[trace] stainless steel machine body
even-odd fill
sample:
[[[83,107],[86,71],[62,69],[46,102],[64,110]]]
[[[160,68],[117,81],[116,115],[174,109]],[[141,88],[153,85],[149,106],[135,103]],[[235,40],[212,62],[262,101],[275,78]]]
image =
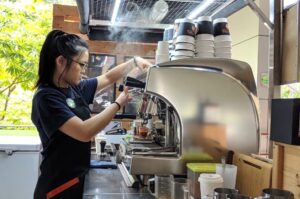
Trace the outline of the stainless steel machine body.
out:
[[[231,151],[237,151],[245,153],[255,153],[258,151],[259,139],[259,126],[257,108],[255,101],[256,88],[252,72],[250,66],[246,63],[240,61],[224,59],[193,59],[195,58],[168,62],[152,67],[148,70],[144,92],[146,96],[150,96],[163,101],[166,105],[165,112],[164,127],[164,140],[161,149],[174,147],[172,152],[164,152],[153,150],[138,153],[132,152],[127,155],[129,163],[129,172],[134,175],[157,174],[186,174],[186,162],[218,162]],[[155,112],[159,112],[159,108],[155,108]],[[153,104],[151,104],[151,110],[153,110]],[[152,113],[147,112],[148,116]]]

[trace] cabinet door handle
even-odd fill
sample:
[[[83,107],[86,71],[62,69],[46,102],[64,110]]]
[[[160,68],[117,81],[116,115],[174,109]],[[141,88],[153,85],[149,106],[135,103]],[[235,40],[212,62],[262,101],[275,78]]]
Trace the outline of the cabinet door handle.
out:
[[[297,186],[300,187],[300,174],[297,173],[296,176]]]

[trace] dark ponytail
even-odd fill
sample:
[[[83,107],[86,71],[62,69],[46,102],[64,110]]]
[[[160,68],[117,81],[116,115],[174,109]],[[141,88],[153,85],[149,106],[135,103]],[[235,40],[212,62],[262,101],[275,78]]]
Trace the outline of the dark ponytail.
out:
[[[76,56],[81,54],[88,49],[87,43],[78,36],[74,34],[69,34],[59,30],[53,30],[49,32],[42,47],[40,54],[39,65],[38,76],[39,76],[37,81],[35,87],[37,87],[43,84],[53,85],[53,77],[55,69],[56,63],[56,58],[61,55],[67,59],[67,63],[66,67],[68,71],[71,64],[71,59]]]

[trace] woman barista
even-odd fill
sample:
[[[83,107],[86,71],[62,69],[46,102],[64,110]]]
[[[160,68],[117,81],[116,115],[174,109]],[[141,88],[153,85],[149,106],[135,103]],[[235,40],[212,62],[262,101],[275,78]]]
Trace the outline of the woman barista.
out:
[[[82,198],[83,190],[84,177],[89,168],[90,160],[90,140],[113,119],[115,114],[131,99],[126,88],[113,103],[100,113],[93,117],[91,117],[88,104],[92,103],[94,95],[97,91],[101,90],[114,83],[128,73],[133,67],[147,68],[150,64],[142,58],[135,58],[117,66],[113,69],[98,77],[84,80],[81,79],[87,65],[89,56],[87,44],[81,38],[76,35],[57,30],[53,30],[48,34],[40,52],[39,69],[38,73],[39,77],[36,84],[37,90],[34,96],[32,107],[32,120],[37,128],[42,142],[43,148],[42,154],[43,158],[40,168],[41,172],[35,189],[34,198],[39,199],[60,198],[73,199]]]

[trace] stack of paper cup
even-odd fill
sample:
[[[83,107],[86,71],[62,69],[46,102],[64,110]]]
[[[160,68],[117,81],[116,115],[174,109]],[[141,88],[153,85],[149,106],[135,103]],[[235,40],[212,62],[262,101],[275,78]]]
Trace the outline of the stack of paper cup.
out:
[[[182,18],[178,18],[180,19],[175,19],[173,27],[173,37],[172,44],[171,48],[170,55],[171,60],[175,60],[177,58],[174,58],[175,54],[175,48],[176,40],[179,28],[180,21],[184,19]]]
[[[162,40],[167,41],[168,41],[169,47],[169,56],[171,57],[172,54],[174,54],[175,48],[174,49],[173,39],[174,29],[174,25],[172,25],[168,26],[166,29],[165,27],[164,34],[164,39]]]
[[[195,49],[194,42],[195,44],[195,35],[196,29],[195,25],[192,20],[188,19],[182,19],[178,20],[175,20],[175,24],[174,28],[176,34],[175,45],[175,52],[173,57],[171,57],[171,60],[175,60],[179,59],[188,58],[194,57]],[[178,24],[178,28],[177,28],[177,24]],[[179,30],[175,30],[175,29],[178,29]]]
[[[156,64],[162,63],[164,62],[168,62],[169,60],[169,45],[168,41],[159,41],[157,46],[156,55]]]
[[[227,19],[225,18],[218,18],[213,21],[214,39],[215,53],[215,57],[223,58],[227,58],[230,59],[231,57],[231,52],[232,44],[231,46],[232,41],[228,27]]]
[[[210,16],[202,16],[200,17],[194,21],[197,28],[196,39],[195,43],[196,53],[196,57],[203,58],[210,58],[214,57],[214,42],[213,29],[212,20]]]

